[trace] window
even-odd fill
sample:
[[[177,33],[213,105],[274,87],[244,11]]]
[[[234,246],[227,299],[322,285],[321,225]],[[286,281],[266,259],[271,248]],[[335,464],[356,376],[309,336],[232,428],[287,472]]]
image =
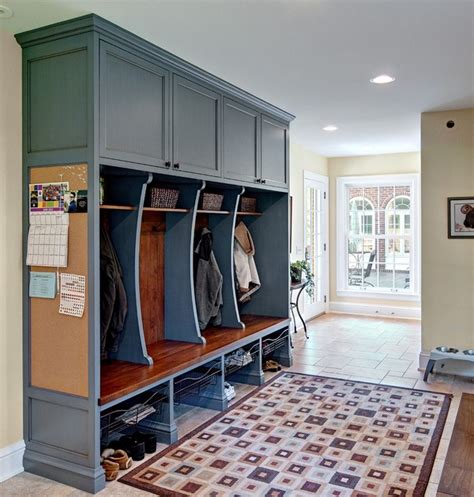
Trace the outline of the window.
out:
[[[351,233],[371,235],[373,232],[373,205],[367,200],[361,197],[357,197],[350,200],[349,205],[349,224]]]
[[[398,296],[405,298],[418,295],[419,282],[418,273],[418,214],[417,210],[418,188],[418,175],[398,175],[396,176],[373,176],[338,178],[337,193],[337,217],[338,221],[337,240],[337,290],[339,294],[352,293],[365,293],[375,297],[380,293],[385,298],[389,295],[394,297]]]

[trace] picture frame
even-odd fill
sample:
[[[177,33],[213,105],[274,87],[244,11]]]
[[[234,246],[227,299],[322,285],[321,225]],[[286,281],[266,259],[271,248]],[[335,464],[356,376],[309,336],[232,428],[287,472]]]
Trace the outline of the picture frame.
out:
[[[463,197],[448,197],[448,239],[470,239],[474,238],[474,196],[467,196]]]

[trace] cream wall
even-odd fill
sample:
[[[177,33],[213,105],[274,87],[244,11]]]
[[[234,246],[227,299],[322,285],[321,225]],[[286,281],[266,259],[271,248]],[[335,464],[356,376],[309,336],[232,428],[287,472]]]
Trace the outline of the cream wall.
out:
[[[427,352],[436,346],[444,344],[461,348],[474,348],[474,240],[447,239],[447,196],[474,196],[474,109],[456,111],[427,113],[422,114],[421,127],[421,171],[422,207],[422,349]],[[455,128],[448,129],[445,124],[449,119],[455,122]]]
[[[304,259],[304,171],[310,171],[324,176],[328,176],[328,159],[313,152],[297,144],[290,143],[290,194],[293,200],[292,231],[292,245],[291,260]]]
[[[22,269],[21,196],[21,171],[22,167],[21,154],[21,51],[12,35],[0,31],[0,208],[0,388],[0,449],[23,438],[22,423],[22,337],[21,273]]]
[[[337,233],[336,212],[336,183],[338,177],[349,176],[415,173],[420,173],[420,156],[418,152],[410,153],[334,158],[328,159],[328,169],[330,181],[329,206],[329,241],[330,263],[330,303],[344,303],[371,305],[381,307],[385,306],[394,307],[419,307],[419,302],[410,301],[388,300],[361,298],[338,297],[336,293],[336,237]]]
[[[292,261],[304,259],[304,221],[305,217],[304,206],[304,171],[310,171],[324,176],[328,176],[328,162],[326,158],[315,153],[295,143],[290,143],[290,194],[292,197],[293,206],[292,211],[292,248],[290,256]],[[302,299],[299,307],[304,315],[304,299]]]

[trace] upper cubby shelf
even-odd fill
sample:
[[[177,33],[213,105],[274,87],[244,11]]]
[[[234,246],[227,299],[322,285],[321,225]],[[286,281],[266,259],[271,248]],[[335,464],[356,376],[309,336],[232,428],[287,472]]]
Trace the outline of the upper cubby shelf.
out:
[[[157,212],[184,213],[189,212],[189,209],[171,208],[160,208],[144,207],[142,211],[149,212]],[[122,205],[102,204],[99,209],[106,210],[113,210],[132,211],[136,209],[135,207],[128,205]],[[195,211],[199,214],[224,215],[228,215],[232,212],[228,211],[200,210]],[[259,212],[248,212],[238,211],[236,216],[260,216],[263,214]]]

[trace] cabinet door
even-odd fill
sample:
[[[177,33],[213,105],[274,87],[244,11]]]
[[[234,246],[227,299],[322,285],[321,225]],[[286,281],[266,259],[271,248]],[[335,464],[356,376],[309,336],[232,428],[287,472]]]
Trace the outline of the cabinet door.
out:
[[[288,153],[289,137],[288,132],[289,130],[287,125],[262,114],[262,155],[261,174],[262,182],[269,186],[284,187],[288,187]]]
[[[100,148],[101,156],[149,165],[163,166],[169,158],[169,75],[168,71],[157,65],[102,41],[101,48],[100,71]]]
[[[189,172],[215,176],[220,176],[220,137],[221,105],[222,99],[221,95],[205,87],[174,74],[173,82],[173,167]]]
[[[223,136],[223,173],[224,177],[251,183],[256,183],[259,177],[260,123],[260,116],[258,112],[235,102],[229,99],[224,99]]]

